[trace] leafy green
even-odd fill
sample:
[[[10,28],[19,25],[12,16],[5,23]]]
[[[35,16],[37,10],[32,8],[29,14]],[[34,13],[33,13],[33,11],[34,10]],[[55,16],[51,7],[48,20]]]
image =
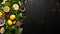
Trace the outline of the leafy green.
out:
[[[24,15],[24,13],[23,13],[19,10],[21,9],[17,10],[13,10],[15,9],[12,7],[14,2],[17,2],[18,3],[20,7],[18,7],[21,8],[22,5],[24,4],[25,0],[8,0],[4,3],[6,4],[1,4],[1,1],[0,4],[0,8],[6,6],[9,6],[10,10],[8,14],[4,15],[6,16],[5,21],[6,21],[4,26],[5,28],[5,33],[3,34],[18,34],[22,32],[20,31],[19,33],[19,29],[20,30],[22,29],[16,25],[16,24],[12,26],[9,26],[7,23],[8,19],[9,21],[10,15],[14,14],[15,16],[16,14],[16,21],[18,21],[18,20],[26,18]],[[1,10],[2,9],[0,9],[0,10]],[[3,12],[3,9],[2,10]],[[5,12],[4,11],[4,13],[5,13]]]

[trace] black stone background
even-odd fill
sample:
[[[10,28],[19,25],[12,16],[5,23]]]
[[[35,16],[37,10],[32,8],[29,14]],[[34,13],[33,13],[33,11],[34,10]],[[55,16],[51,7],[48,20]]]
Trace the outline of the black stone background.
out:
[[[59,33],[60,32],[59,28],[60,30],[60,10],[59,12],[60,6],[60,0],[32,0],[30,4],[28,9],[26,10],[25,15],[27,17],[24,21],[24,27],[23,25],[24,31],[23,29],[23,34],[50,34]],[[54,9],[56,10],[53,10]]]

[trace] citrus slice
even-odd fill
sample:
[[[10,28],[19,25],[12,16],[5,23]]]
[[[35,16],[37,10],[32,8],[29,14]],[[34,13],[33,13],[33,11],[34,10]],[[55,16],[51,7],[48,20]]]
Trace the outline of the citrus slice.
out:
[[[3,10],[5,11],[3,12],[9,12],[10,10],[11,9],[7,6],[4,6]]]
[[[13,6],[14,10],[18,10],[19,9],[19,5],[17,4],[13,4]]]

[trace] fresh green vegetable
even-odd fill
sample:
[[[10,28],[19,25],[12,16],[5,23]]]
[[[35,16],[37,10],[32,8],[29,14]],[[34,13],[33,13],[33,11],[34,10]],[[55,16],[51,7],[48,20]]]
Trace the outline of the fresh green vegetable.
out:
[[[17,21],[22,19],[22,20],[27,17],[24,16],[24,13],[21,12],[21,10],[20,10],[21,7],[26,2],[25,0],[7,0],[7,1],[6,0],[4,4],[2,4],[2,2],[0,1],[0,10],[2,10],[4,12],[5,15],[5,25],[4,25],[4,28],[5,28],[5,33],[4,34],[21,34],[22,33],[22,28],[17,26],[17,25],[12,25],[12,26],[10,26],[7,23],[8,20],[10,19],[10,15],[13,15],[13,14],[16,15],[16,19],[15,19]],[[4,12],[3,8],[4,8],[4,6],[9,6],[10,10],[8,13]],[[18,10],[14,10],[13,5],[14,3],[17,3],[19,5],[19,9]],[[2,8],[2,9],[1,8]],[[7,10],[7,9],[6,9]],[[3,16],[4,17],[4,16]],[[13,21],[12,22],[13,22]]]

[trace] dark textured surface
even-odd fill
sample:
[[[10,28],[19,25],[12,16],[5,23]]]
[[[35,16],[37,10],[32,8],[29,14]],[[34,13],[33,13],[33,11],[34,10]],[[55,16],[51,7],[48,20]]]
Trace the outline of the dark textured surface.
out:
[[[24,29],[23,34],[39,34],[37,33],[42,34],[52,34],[58,32],[56,31],[60,31],[59,28],[60,30],[60,2],[59,4],[60,0],[34,0],[30,3],[29,7],[25,13],[25,14],[27,17],[24,22],[24,28],[23,26]]]

